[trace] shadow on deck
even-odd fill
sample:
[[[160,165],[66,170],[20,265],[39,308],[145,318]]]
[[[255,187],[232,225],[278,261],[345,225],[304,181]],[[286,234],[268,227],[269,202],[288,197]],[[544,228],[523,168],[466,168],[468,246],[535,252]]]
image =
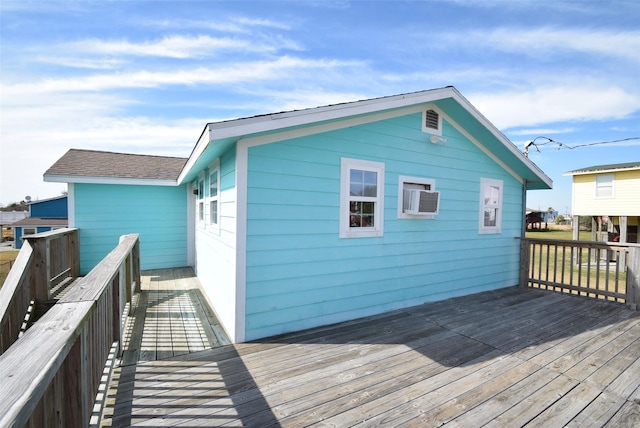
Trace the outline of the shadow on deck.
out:
[[[640,421],[640,313],[615,304],[544,291],[510,288],[426,304],[370,317],[243,344],[227,345],[215,317],[208,313],[191,269],[144,272],[143,292],[133,311],[122,367],[116,372],[102,426],[292,426],[441,426],[526,426],[637,426]]]

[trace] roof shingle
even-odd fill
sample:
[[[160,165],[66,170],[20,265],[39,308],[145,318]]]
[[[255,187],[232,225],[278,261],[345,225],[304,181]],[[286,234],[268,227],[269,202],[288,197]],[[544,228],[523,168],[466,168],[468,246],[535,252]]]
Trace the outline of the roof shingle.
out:
[[[154,180],[176,180],[188,159],[182,158],[119,153],[87,150],[71,149],[48,169],[44,175],[113,178],[145,179]]]

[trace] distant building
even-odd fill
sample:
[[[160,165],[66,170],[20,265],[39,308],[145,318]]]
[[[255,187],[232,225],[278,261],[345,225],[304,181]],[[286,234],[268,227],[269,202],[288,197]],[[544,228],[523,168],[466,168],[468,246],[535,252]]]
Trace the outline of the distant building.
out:
[[[67,195],[43,200],[30,202],[28,216],[9,225],[14,229],[14,246],[17,250],[22,247],[22,238],[27,235],[44,232],[56,229],[63,228],[68,226],[68,218]]]
[[[27,217],[29,212],[25,211],[0,211],[0,227],[2,231],[2,235],[0,241],[3,242],[6,240],[14,240],[14,233],[12,228],[10,225],[14,223]]]
[[[638,243],[638,231],[640,216],[640,161],[624,163],[593,166],[564,173],[573,176],[572,201],[574,224],[578,224],[580,216],[592,217],[594,226],[593,231],[597,236],[597,240]]]

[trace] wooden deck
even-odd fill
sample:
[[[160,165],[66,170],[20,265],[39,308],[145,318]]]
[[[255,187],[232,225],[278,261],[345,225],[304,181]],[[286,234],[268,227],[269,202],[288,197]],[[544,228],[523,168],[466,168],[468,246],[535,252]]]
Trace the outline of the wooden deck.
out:
[[[143,293],[131,318],[132,328],[123,366],[115,374],[102,426],[252,426],[256,427],[349,426],[454,426],[458,427],[575,426],[640,427],[640,313],[616,304],[545,291],[512,288],[432,303],[358,320],[244,344],[220,346],[215,318],[201,312],[202,302],[190,269],[144,272]]]

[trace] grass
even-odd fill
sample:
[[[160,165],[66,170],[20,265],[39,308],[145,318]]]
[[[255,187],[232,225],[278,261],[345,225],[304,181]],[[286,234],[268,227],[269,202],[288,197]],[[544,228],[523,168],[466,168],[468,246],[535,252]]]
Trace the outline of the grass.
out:
[[[535,252],[532,256],[534,263],[531,274],[532,278],[590,288],[606,289],[620,293],[624,293],[626,285],[626,272],[619,272],[617,276],[614,267],[607,272],[606,265],[599,268],[596,262],[600,255],[596,250],[592,250],[592,261],[589,271],[585,267],[589,261],[589,253],[585,248],[580,254],[580,264],[573,264],[569,248],[566,248],[563,258],[563,246],[545,245],[535,247]],[[572,240],[572,230],[568,228],[558,228],[551,227],[547,230],[526,232],[526,238],[537,238],[551,240]],[[579,241],[592,241],[592,235],[590,231],[579,231]]]
[[[0,289],[3,284],[9,272],[11,266],[13,262],[17,257],[19,250],[10,250],[8,251],[0,251]]]
[[[572,230],[565,228],[554,228],[552,225],[548,230],[533,231],[527,230],[525,237],[527,238],[551,239],[556,240],[572,240],[573,238]],[[590,241],[592,235],[590,231],[579,231],[579,241]]]

